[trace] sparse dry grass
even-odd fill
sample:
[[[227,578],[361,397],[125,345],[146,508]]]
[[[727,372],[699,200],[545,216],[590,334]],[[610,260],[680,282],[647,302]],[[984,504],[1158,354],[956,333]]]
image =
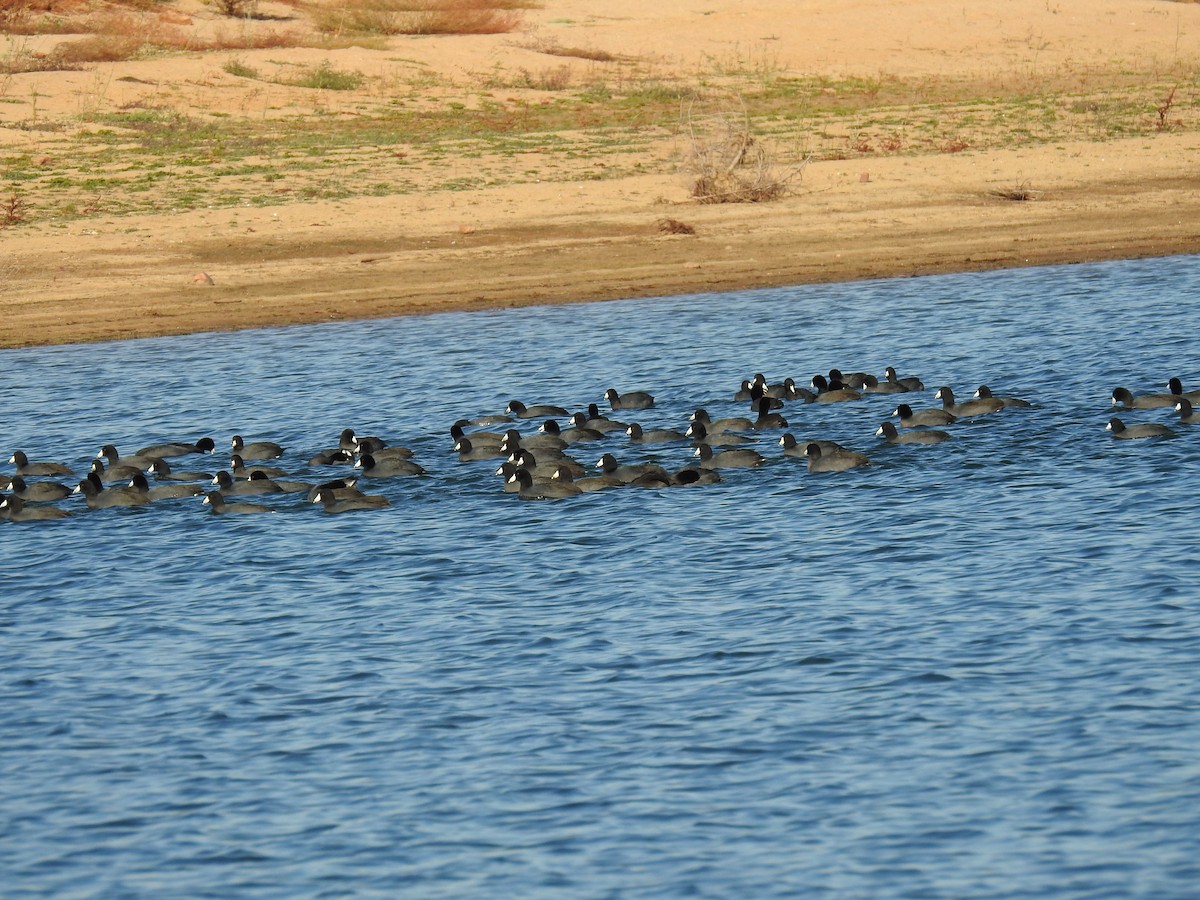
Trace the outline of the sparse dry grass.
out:
[[[350,0],[340,3],[312,4],[307,10],[315,28],[324,34],[409,35],[500,34],[515,31],[522,22],[521,7],[531,5],[494,0]]]
[[[521,44],[527,69],[503,61],[484,71],[435,76],[425,62],[406,58],[405,39],[315,33],[307,18],[314,9],[348,9],[332,0],[287,0],[295,15],[226,21],[211,7],[189,19],[173,0],[131,0],[92,8],[79,0],[0,0],[3,9],[64,16],[82,36],[53,46],[54,39],[12,40],[0,63],[0,127],[21,130],[30,145],[44,132],[44,149],[7,157],[2,187],[35,201],[28,216],[37,223],[68,221],[96,208],[99,191],[107,215],[198,206],[274,205],[288,198],[319,198],[451,190],[540,179],[606,180],[634,173],[684,173],[693,203],[763,203],[795,189],[809,158],[828,160],[977,152],[1085,138],[1093,140],[1196,130],[1197,75],[1181,70],[1118,89],[1088,90],[1089,83],[1017,84],[999,92],[994,81],[782,77],[753,67],[723,65],[720,71],[680,71],[653,57],[607,60],[607,53],[538,42]],[[94,63],[178,51],[228,50],[209,68],[263,84],[236,84],[218,76],[220,91],[240,97],[240,106],[212,98],[207,77],[186,84],[187,97],[167,102],[142,79],[97,64],[95,76],[61,79],[73,85],[68,107],[42,90],[59,79],[14,78],[4,73],[88,68]],[[316,65],[311,53],[237,59],[238,50],[300,47],[330,49],[350,45],[387,51],[388,64],[348,72],[340,54]],[[432,0],[353,0],[363,9],[429,13]],[[990,196],[1009,201],[1040,199],[1025,185]],[[486,161],[448,175],[446,159]],[[478,7],[517,13],[521,7],[480,1]],[[37,153],[54,154],[54,166],[33,165]],[[72,141],[79,154],[58,156],[63,140]],[[654,158],[638,155],[657,140]]]

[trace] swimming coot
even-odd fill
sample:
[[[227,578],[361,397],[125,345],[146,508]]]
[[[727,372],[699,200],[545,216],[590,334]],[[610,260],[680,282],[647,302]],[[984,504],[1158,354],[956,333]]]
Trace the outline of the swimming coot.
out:
[[[951,435],[944,431],[932,429],[920,429],[901,433],[892,422],[883,422],[875,433],[883,437],[888,443],[901,444],[931,445],[950,439]]]
[[[512,399],[505,410],[521,419],[557,417],[566,417],[570,415],[569,411],[559,406],[542,404],[526,407],[520,400]]]
[[[59,519],[68,517],[72,514],[66,510],[51,506],[26,506],[24,501],[21,497],[14,495],[9,495],[0,500],[0,515],[12,522],[21,522]]]
[[[892,414],[899,418],[900,428],[911,428],[948,425],[956,421],[957,416],[943,408],[937,409],[923,409],[915,412],[908,404],[899,404]]]
[[[844,451],[826,454],[816,442],[811,442],[805,446],[808,459],[808,471],[813,472],[837,472],[870,465],[870,461],[865,455],[852,451]]]
[[[974,395],[975,399],[997,399],[1003,404],[1004,408],[1027,408],[1032,407],[1032,403],[1026,400],[1014,397],[994,397],[990,388],[986,385],[980,385]]]
[[[312,502],[322,505],[324,512],[331,514],[336,514],[354,511],[384,508],[390,506],[390,502],[386,497],[379,495],[338,496],[334,491],[322,488],[317,490]]]
[[[238,455],[244,460],[250,461],[279,458],[284,454],[284,448],[276,442],[262,441],[246,443],[242,436],[234,434],[231,439],[232,453]]]
[[[1171,437],[1175,435],[1174,431],[1167,426],[1156,423],[1144,423],[1131,426],[1126,426],[1120,418],[1112,417],[1105,429],[1110,431],[1115,439],[1134,439],[1158,437]]]
[[[633,391],[621,395],[615,388],[609,388],[604,395],[612,410],[636,410],[652,408],[655,404],[654,398],[650,393],[643,391]]]
[[[941,399],[944,410],[959,418],[980,416],[1000,411],[1005,408],[1005,404],[998,398],[990,397],[974,399],[969,399],[960,403],[956,402],[953,390],[948,386],[942,386],[935,394],[935,399]]]
[[[209,506],[212,515],[231,514],[274,513],[275,509],[269,506],[253,503],[227,503],[221,492],[213,490],[208,492],[201,503]]]
[[[8,461],[16,466],[15,474],[23,476],[68,476],[73,474],[72,468],[62,463],[41,461],[37,462],[31,462],[26,454],[20,450],[16,450]]]

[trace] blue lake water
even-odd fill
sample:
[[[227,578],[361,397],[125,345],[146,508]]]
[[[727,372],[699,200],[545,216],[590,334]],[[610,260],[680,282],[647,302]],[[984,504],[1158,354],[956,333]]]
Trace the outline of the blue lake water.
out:
[[[77,498],[59,504],[79,514],[60,522],[0,523],[0,792],[0,894],[19,897],[648,897],[1195,898],[1200,877],[1200,595],[1191,566],[1199,555],[1200,425],[1167,440],[1117,441],[1105,432],[1112,387],[1164,392],[1170,375],[1200,388],[1200,257],[1179,258],[377,321],[2,352],[5,448],[85,466],[104,442],[129,451],[165,439],[274,439],[290,448],[280,464],[301,480],[320,480],[303,462],[348,427],[410,445],[430,475],[377,482],[391,508],[334,517],[292,498],[275,515],[212,517],[196,498],[90,513]],[[652,390],[659,406],[623,418],[679,427],[697,405],[717,416],[746,413],[731,395],[755,371],[805,382],[833,366],[880,373],[887,364],[921,376],[929,389],[907,401],[926,408],[942,383],[967,398],[981,382],[1036,405],[953,425],[954,439],[934,447],[883,446],[873,433],[899,401],[891,396],[784,409],[796,436],[838,439],[873,458],[869,469],[813,475],[763,435],[764,467],[726,472],[721,485],[663,490],[615,489],[557,502],[526,502],[502,491],[492,462],[461,463],[450,450],[450,422],[502,408],[511,398],[581,407],[611,388]],[[639,451],[620,433],[578,455],[686,464],[686,446]],[[1175,420],[1171,409],[1124,413],[1126,423]],[[175,466],[218,468],[225,460],[195,456]]]

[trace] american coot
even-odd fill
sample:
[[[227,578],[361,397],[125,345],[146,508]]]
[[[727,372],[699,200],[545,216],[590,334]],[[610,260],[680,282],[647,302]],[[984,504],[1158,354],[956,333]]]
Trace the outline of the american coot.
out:
[[[1134,396],[1126,387],[1115,387],[1112,392],[1111,397],[1112,405],[1127,409],[1151,409],[1169,407],[1173,407],[1179,398],[1171,394],[1151,393]]]
[[[280,458],[283,454],[284,448],[275,442],[265,441],[246,443],[242,436],[234,434],[231,439],[231,447],[232,453],[238,455],[244,460],[249,461]]]
[[[285,470],[275,467],[256,465],[246,465],[245,459],[239,454],[234,453],[230,458],[230,471],[235,479],[249,479],[254,473],[259,473],[270,478],[285,477],[287,474]]]
[[[861,399],[862,394],[839,381],[827,381],[824,376],[818,374],[812,377],[812,385],[817,392],[815,402],[821,403],[844,402]]]
[[[612,410],[636,410],[652,408],[655,404],[654,398],[650,393],[643,391],[633,391],[621,395],[615,388],[609,388],[604,395]]]
[[[859,390],[863,389],[866,383],[867,379],[872,377],[868,373],[862,372],[843,372],[837,368],[833,368],[829,370],[828,379],[830,383],[839,382],[845,387],[855,390]]]
[[[906,393],[910,390],[899,382],[881,381],[873,375],[868,375],[864,381],[862,390],[866,393],[879,394],[885,394]]]
[[[106,468],[114,468],[118,466],[129,466],[144,471],[150,467],[156,459],[136,454],[128,457],[121,456],[114,444],[105,444],[96,455],[96,458],[102,460]]]
[[[270,483],[278,487],[280,492],[289,493],[309,492],[315,489],[314,485],[308,482],[303,482],[279,478],[272,478],[261,472],[253,472],[248,481],[252,483],[261,481]]]
[[[686,436],[692,439],[693,443],[699,444],[704,443],[714,447],[738,446],[750,443],[752,439],[743,435],[719,431],[710,433],[704,423],[699,421],[693,421],[686,432]]]
[[[197,471],[176,471],[164,460],[160,459],[155,461],[151,466],[149,471],[159,480],[164,481],[210,481],[213,474]]]
[[[454,449],[458,454],[460,461],[465,462],[498,458],[503,455],[497,446],[490,446],[486,445],[476,446],[470,438],[464,436],[455,443]]]
[[[765,462],[765,458],[755,450],[747,448],[739,448],[715,452],[709,444],[699,444],[693,452],[700,459],[702,468],[742,468],[755,467],[761,465]]]
[[[666,470],[662,467],[652,463],[620,464],[614,456],[606,453],[597,461],[596,466],[602,473],[616,477],[626,484],[630,483],[639,477],[646,474],[652,474],[664,477],[668,477]]]
[[[138,467],[119,463],[106,468],[102,459],[94,459],[88,472],[97,476],[102,484],[126,483],[135,475],[144,471]]]
[[[12,476],[9,486],[13,494],[21,500],[31,502],[50,502],[62,499],[71,495],[73,489],[57,482],[50,481],[27,483],[23,476]]]
[[[760,398],[757,402],[757,416],[752,425],[753,430],[764,430],[788,427],[788,421],[782,414],[771,412],[769,398]]]
[[[713,434],[725,431],[741,431],[753,429],[753,421],[746,417],[727,417],[712,419],[705,408],[697,408],[688,419],[694,423],[699,423],[705,426],[709,434]]]
[[[468,420],[460,419],[451,425],[450,432],[452,439],[456,442],[465,437],[470,439],[473,446],[488,446],[497,448],[506,435],[500,432],[477,430],[468,432],[465,427],[469,424]]]
[[[519,489],[519,484],[509,481],[510,477],[520,466],[516,463],[506,459],[493,473],[502,479],[503,490],[507,493],[516,493]]]
[[[764,388],[764,395],[776,399],[797,401],[805,403],[812,403],[817,396],[811,391],[797,386],[793,378],[787,377],[781,382],[768,385]]]
[[[0,500],[0,515],[12,522],[20,522],[59,519],[68,517],[72,514],[66,510],[51,506],[25,506],[25,502],[21,497],[14,495],[9,495]]]
[[[901,433],[892,422],[885,422],[880,425],[875,435],[882,436],[888,443],[899,444],[909,444],[926,445],[935,444],[950,439],[951,435],[944,431],[932,429],[908,431]]]
[[[941,386],[935,394],[935,399],[941,399],[944,410],[959,418],[968,417],[976,417],[1000,411],[1005,405],[999,398],[988,398],[970,399],[960,403],[956,402],[953,390],[948,386]]]
[[[98,509],[125,506],[137,506],[148,505],[151,501],[145,494],[127,486],[115,487],[107,490],[94,473],[90,473],[76,487],[75,492],[83,495],[87,504],[90,509]]]
[[[781,436],[779,442],[785,456],[800,457],[807,458],[807,446],[811,443],[817,444],[824,453],[828,454],[844,452],[850,452],[846,447],[834,441],[826,440],[812,440],[799,442],[789,431]]]
[[[758,396],[762,396],[762,387],[750,379],[746,379],[741,382],[740,388],[734,394],[732,398],[733,402],[744,402],[753,400]]]
[[[498,448],[502,453],[510,454],[519,449],[528,449],[538,451],[561,451],[566,449],[568,443],[557,435],[545,433],[537,433],[529,435],[523,435],[514,429],[510,429],[505,435]]]
[[[765,391],[765,388],[759,384],[755,383],[751,385],[749,397],[750,404],[752,409],[759,409],[765,407],[767,409],[782,409],[785,405],[785,401],[780,398],[768,396]]]
[[[870,465],[870,461],[865,455],[851,451],[844,451],[831,454],[823,453],[821,448],[816,442],[811,442],[805,446],[808,459],[808,471],[813,472],[837,472]]]
[[[426,474],[426,470],[418,464],[406,459],[397,458],[393,459],[376,459],[372,454],[363,454],[355,464],[355,468],[361,469],[363,475],[367,477],[381,477],[414,476]]]
[[[339,437],[339,449],[347,450],[353,453],[368,452],[374,453],[387,446],[384,440],[376,436],[358,436],[352,428],[344,428]]]
[[[211,482],[217,485],[220,493],[227,496],[250,496],[277,493],[281,493],[282,489],[268,478],[254,478],[235,480],[228,471],[222,470],[217,472]]]
[[[575,419],[581,415],[577,412],[572,418],[573,426],[565,430],[560,427],[556,419],[547,419],[539,428],[539,432],[557,437],[569,444],[588,442],[604,439],[605,434],[598,430],[586,427],[586,423],[580,425]]]
[[[321,504],[325,513],[335,514],[353,511],[384,508],[390,506],[390,502],[386,497],[378,495],[338,496],[335,492],[323,488],[318,490],[312,500],[314,504]]]
[[[898,377],[896,368],[889,366],[885,368],[884,375],[887,382],[901,385],[911,391],[919,391],[924,390],[924,385],[920,378],[916,376],[912,376]]]
[[[227,503],[221,491],[208,491],[201,503],[209,506],[212,515],[237,514],[272,513],[276,510],[270,506],[254,503]]]
[[[674,429],[660,428],[644,429],[637,423],[631,423],[626,431],[632,443],[663,443],[687,440],[687,436],[682,432]]]
[[[584,475],[585,470],[583,466],[575,460],[565,455],[557,455],[552,452],[545,452],[539,451],[542,455],[537,457],[529,449],[520,449],[510,456],[507,461],[515,467],[525,467],[535,479],[552,477],[555,471],[560,467],[568,469],[574,477]],[[507,470],[506,476],[512,472]]]
[[[1004,408],[1027,408],[1032,407],[1032,403],[1026,400],[1014,397],[994,397],[990,388],[986,385],[980,385],[974,395],[975,399],[997,399],[1003,404]]]
[[[915,411],[907,404],[900,404],[892,413],[899,418],[900,428],[913,428],[931,426],[943,426],[955,422],[957,418],[954,414],[943,408],[939,409],[926,409]]]
[[[215,452],[215,443],[210,437],[202,437],[194,443],[180,442],[172,442],[156,444],[142,448],[136,451],[136,455],[156,459],[174,458],[188,455]]]
[[[31,462],[23,451],[17,449],[10,458],[9,462],[15,465],[16,469],[14,474],[24,476],[69,476],[73,474],[72,469],[64,464],[53,462]]]
[[[344,464],[353,462],[353,452],[339,448],[330,448],[318,452],[308,460],[308,466],[323,466]]]
[[[1176,410],[1179,414],[1179,421],[1183,424],[1200,424],[1200,415],[1193,410],[1193,404],[1185,395],[1181,395],[1175,407]]]
[[[201,487],[190,484],[169,484],[150,486],[144,474],[139,472],[131,481],[129,486],[138,491],[144,492],[150,501],[154,501],[196,496],[205,492]]]
[[[576,478],[569,467],[563,466],[557,466],[550,480],[572,483],[583,492],[592,492],[612,487],[618,487],[625,484],[618,477],[607,475],[587,476]]]
[[[613,431],[625,431],[629,423],[612,419],[603,415],[595,403],[590,403],[587,408],[584,426],[605,433]]]
[[[1171,377],[1168,381],[1168,385],[1171,395],[1177,398],[1182,397],[1186,398],[1194,403],[1200,399],[1200,390],[1184,391],[1181,379],[1177,377]]]
[[[315,500],[318,492],[324,490],[331,492],[339,499],[358,496],[367,496],[357,488],[357,479],[351,478],[340,478],[331,480],[315,486],[308,491],[306,498],[309,502]]]
[[[684,486],[714,484],[722,482],[721,475],[714,469],[686,467],[671,474],[670,481],[670,486]]]
[[[542,404],[526,407],[520,400],[512,399],[505,410],[520,419],[559,417],[569,417],[569,411],[559,406]]]
[[[1131,426],[1126,426],[1121,419],[1114,417],[1109,420],[1106,430],[1110,431],[1115,439],[1133,439],[1159,437],[1170,437],[1175,436],[1175,432],[1166,426],[1156,423],[1144,423]]]
[[[526,468],[518,466],[507,479],[508,483],[516,486],[518,496],[523,499],[557,499],[577,496],[583,493],[580,487],[569,481],[557,480],[553,478],[535,481],[532,474]]]

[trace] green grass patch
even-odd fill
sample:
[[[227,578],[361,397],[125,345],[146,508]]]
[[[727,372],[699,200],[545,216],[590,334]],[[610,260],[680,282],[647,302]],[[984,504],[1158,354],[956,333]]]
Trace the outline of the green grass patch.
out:
[[[322,90],[343,91],[352,91],[361,87],[365,79],[361,73],[354,71],[345,71],[336,69],[327,61],[322,61],[319,65],[309,68],[287,83],[293,86]]]

